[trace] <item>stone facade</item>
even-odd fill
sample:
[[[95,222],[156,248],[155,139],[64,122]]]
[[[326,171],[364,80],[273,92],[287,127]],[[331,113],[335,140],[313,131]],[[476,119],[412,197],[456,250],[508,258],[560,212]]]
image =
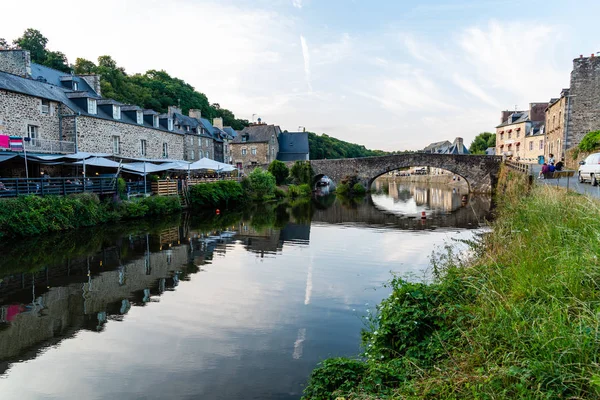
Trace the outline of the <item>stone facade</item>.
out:
[[[564,89],[559,99],[555,99],[548,107],[546,111],[546,133],[544,153],[545,159],[549,159],[550,154],[554,155],[555,160],[562,160],[565,156],[565,123],[567,116],[567,109],[569,89]]]
[[[233,165],[240,167],[244,167],[248,165],[270,164],[269,155],[270,147],[268,143],[243,143],[235,144],[235,143],[231,145],[231,156],[233,161]]]
[[[137,125],[83,115],[76,117],[77,137],[77,145],[79,151],[103,153],[113,153],[113,142],[118,139],[119,155],[130,157],[142,157],[141,146],[141,141],[146,140],[146,158],[153,159],[165,158],[182,160],[184,156],[184,139],[185,135]],[[163,156],[163,147],[166,143],[167,154]],[[73,135],[75,132],[65,132]]]
[[[28,137],[28,126],[36,127],[37,139],[52,140],[63,140],[60,134],[60,121],[59,117],[62,107],[60,103],[51,101],[47,101],[48,109],[42,107],[42,99],[35,97],[7,91],[0,89],[0,134],[5,135]]]
[[[469,191],[475,193],[492,193],[497,181],[497,177],[502,158],[497,156],[452,155],[440,154],[413,153],[387,156],[329,160],[310,160],[315,176],[315,181],[325,174],[338,184],[345,176],[357,176],[360,182],[368,189],[376,178],[390,171],[415,166],[427,166],[444,169],[463,177],[469,183]]]
[[[31,77],[31,67],[30,54],[28,51],[18,50],[0,50],[1,54],[0,59],[0,70],[5,72],[23,77]]]
[[[543,137],[545,117],[545,111],[549,103],[545,102],[538,103],[530,103],[528,110],[516,111],[502,111],[500,124],[496,128],[496,141],[495,154],[514,158],[526,163],[537,163],[539,155],[543,155]],[[542,144],[540,146],[540,140],[542,140]]]
[[[530,134],[525,136],[524,144],[521,146],[519,159],[523,162],[530,163],[538,163],[538,156],[544,155],[544,145],[545,141],[544,128],[539,128],[541,129],[532,130]]]
[[[566,145],[567,149],[577,146],[586,134],[593,131],[600,130],[600,58],[593,55],[590,57],[581,57],[573,61],[573,69],[571,73],[570,90],[566,107],[568,109],[567,114],[566,126],[567,130]]]

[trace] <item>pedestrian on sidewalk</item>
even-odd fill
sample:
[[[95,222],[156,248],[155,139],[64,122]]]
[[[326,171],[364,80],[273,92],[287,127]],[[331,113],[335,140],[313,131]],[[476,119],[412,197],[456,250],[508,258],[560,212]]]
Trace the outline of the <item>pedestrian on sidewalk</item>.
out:
[[[554,164],[555,162],[554,156],[551,152],[549,155],[549,158],[548,163],[550,164]]]
[[[547,163],[543,163],[542,168],[538,176],[538,179],[543,179],[547,176],[549,169],[548,165]]]

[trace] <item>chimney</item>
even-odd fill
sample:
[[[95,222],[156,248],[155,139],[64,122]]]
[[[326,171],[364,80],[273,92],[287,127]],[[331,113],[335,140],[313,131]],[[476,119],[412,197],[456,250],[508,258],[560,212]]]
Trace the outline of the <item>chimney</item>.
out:
[[[500,124],[502,124],[506,122],[511,114],[514,112],[512,111],[506,110],[508,111],[502,111],[501,114],[501,119]]]
[[[0,50],[0,71],[5,72],[27,78],[31,78],[31,69],[30,52],[26,50],[14,49],[16,50]]]
[[[213,126],[222,130],[223,128],[223,119],[220,117],[213,119]]]
[[[175,113],[182,114],[182,109],[174,106],[168,106],[168,116],[169,118],[173,118],[173,114]]]
[[[189,117],[193,118],[199,121],[201,120],[201,110],[199,109],[190,109],[188,113]]]
[[[95,91],[98,96],[101,96],[101,94],[100,75],[92,74],[89,74],[85,75],[77,75],[82,79]]]

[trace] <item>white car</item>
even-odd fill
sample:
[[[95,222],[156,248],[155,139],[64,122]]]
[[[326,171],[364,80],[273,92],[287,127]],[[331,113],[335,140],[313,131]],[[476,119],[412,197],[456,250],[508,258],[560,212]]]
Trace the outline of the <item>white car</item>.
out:
[[[600,153],[595,153],[588,156],[585,160],[580,162],[580,166],[578,170],[578,176],[579,182],[589,181],[594,186],[596,186],[600,180]]]

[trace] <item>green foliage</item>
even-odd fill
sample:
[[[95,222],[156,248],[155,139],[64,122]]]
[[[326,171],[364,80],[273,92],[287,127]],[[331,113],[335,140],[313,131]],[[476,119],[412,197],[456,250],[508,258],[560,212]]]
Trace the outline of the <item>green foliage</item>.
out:
[[[307,184],[302,184],[297,186],[295,185],[290,185],[288,189],[288,196],[292,199],[294,199],[300,197],[309,197],[313,194],[312,193],[311,187]]]
[[[485,150],[490,147],[496,147],[496,134],[488,132],[483,132],[475,137],[469,148],[469,152],[472,154],[485,154]]]
[[[137,218],[149,215],[160,215],[173,213],[181,210],[181,206],[177,197],[151,197],[140,200],[124,201],[117,205],[109,201],[100,202],[97,196],[92,194],[77,194],[66,196],[47,196],[43,197],[33,196],[26,196],[0,200],[0,237],[30,236],[50,232],[54,232],[96,225],[121,219]]]
[[[350,392],[362,379],[367,370],[367,365],[360,361],[343,358],[332,358],[324,361],[312,372],[309,379],[309,383],[304,392],[305,399],[325,400],[326,399],[335,399],[334,392],[338,391],[345,392]]]
[[[47,66],[64,72],[71,72],[66,56],[62,52],[56,51],[51,51],[45,48],[48,42],[48,39],[42,35],[40,31],[30,28],[24,32],[23,36],[16,39],[13,42],[15,46],[25,50],[29,50],[32,62]]]
[[[286,197],[286,192],[281,189],[277,188],[276,187],[274,194],[276,199],[282,199]]]
[[[119,217],[104,204],[100,202],[97,196],[89,194],[81,194],[62,197],[54,196],[39,197],[35,196],[27,196],[0,200],[0,236],[27,236],[94,225],[114,220]]]
[[[544,186],[528,189],[526,180],[517,175],[501,171],[497,215],[490,232],[480,239],[468,243],[472,259],[461,262],[451,249],[433,258],[434,281],[429,284],[410,282],[396,277],[390,282],[391,293],[366,320],[367,328],[363,334],[364,366],[330,363],[316,369],[305,392],[305,398],[366,398],[513,399],[600,398],[600,387],[597,356],[600,352],[600,285],[600,241],[600,203],[580,195]]]
[[[117,183],[117,192],[121,199],[125,199],[126,197],[127,188],[126,187],[126,181],[122,178],[118,178]]]
[[[325,159],[352,158],[378,156],[389,154],[387,152],[379,150],[368,150],[365,146],[351,143],[340,140],[327,135],[327,134],[318,135],[312,132],[308,132],[310,156],[310,160]]]
[[[227,207],[241,204],[244,200],[244,191],[240,183],[233,181],[217,181],[219,182],[208,183],[204,183],[192,186],[189,191],[190,202],[193,207],[198,209],[205,208],[213,208],[219,206]]]
[[[278,160],[273,160],[267,170],[274,176],[276,180],[276,184],[279,185],[283,184],[287,178],[289,174],[289,170],[287,166],[283,162]]]
[[[585,135],[579,144],[578,149],[585,152],[591,152],[600,148],[600,131],[594,131]]]
[[[289,173],[292,179],[295,184],[305,184],[312,185],[312,179],[314,175],[314,172],[310,163],[311,162],[300,161],[296,161],[292,167]]]
[[[345,178],[337,185],[335,190],[337,195],[349,198],[356,197],[364,196],[366,194],[366,190],[358,180],[357,176],[350,176]]]
[[[258,200],[273,198],[276,187],[275,177],[270,172],[262,170],[261,168],[255,168],[244,180],[242,184],[246,193],[251,199]]]

